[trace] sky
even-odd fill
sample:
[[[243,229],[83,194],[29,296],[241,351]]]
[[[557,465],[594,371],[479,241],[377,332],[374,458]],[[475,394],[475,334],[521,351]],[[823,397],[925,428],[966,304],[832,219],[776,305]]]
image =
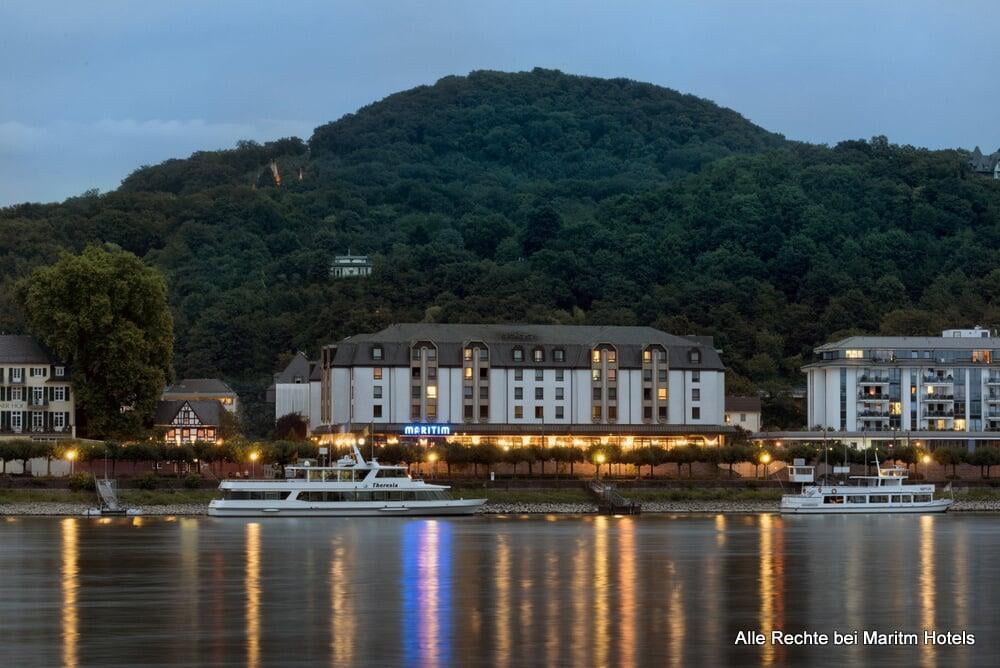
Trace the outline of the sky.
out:
[[[826,144],[883,134],[896,143],[936,148],[981,146],[988,153],[1000,148],[1000,92],[996,71],[1000,58],[1000,3],[990,0],[777,1],[713,0],[661,2],[571,0],[333,1],[174,0],[160,3],[111,0],[4,0],[0,5],[0,206],[27,201],[59,201],[91,189],[112,190],[137,167],[202,150],[230,148],[240,139],[268,140],[293,135],[308,138],[313,128],[397,91],[477,69],[519,71],[541,66],[575,74],[638,79],[710,99],[787,138]]]

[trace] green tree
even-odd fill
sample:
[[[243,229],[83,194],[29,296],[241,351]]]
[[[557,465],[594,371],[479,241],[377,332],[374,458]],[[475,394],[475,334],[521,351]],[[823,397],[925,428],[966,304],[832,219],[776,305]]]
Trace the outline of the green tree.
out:
[[[88,435],[135,436],[152,415],[161,391],[172,375],[173,345],[173,322],[167,303],[165,280],[158,271],[147,266],[133,254],[116,247],[88,246],[79,256],[64,252],[56,263],[35,269],[20,285],[23,312],[32,332],[69,365],[78,408],[83,418],[79,423]]]

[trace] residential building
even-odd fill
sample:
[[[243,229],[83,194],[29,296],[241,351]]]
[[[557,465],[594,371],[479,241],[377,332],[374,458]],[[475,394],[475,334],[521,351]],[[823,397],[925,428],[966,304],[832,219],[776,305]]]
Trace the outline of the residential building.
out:
[[[727,396],[725,400],[725,424],[751,432],[759,432],[761,428],[761,399],[757,397]]]
[[[162,400],[157,403],[154,426],[157,430],[162,431],[164,442],[179,445],[199,442],[218,443],[225,408],[219,400],[210,400]]]
[[[194,378],[190,379],[182,379],[167,387],[162,394],[161,399],[165,401],[175,401],[188,400],[192,401],[217,400],[222,405],[224,409],[233,414],[237,413],[239,404],[238,395],[222,380],[215,378]]]
[[[273,399],[275,414],[275,421],[288,414],[298,414],[306,420],[309,432],[320,425],[320,411],[321,377],[319,361],[310,361],[304,353],[297,352],[283,371],[274,374]],[[273,394],[269,389],[269,397]]]
[[[324,435],[369,433],[386,440],[443,436],[474,443],[490,438],[500,444],[572,444],[580,445],[612,439],[624,445],[659,443],[666,445],[691,441],[717,443],[734,429],[724,425],[724,366],[709,337],[680,337],[646,327],[576,326],[418,323],[393,325],[377,333],[353,336],[323,348],[320,367],[319,426],[312,431]]]
[[[69,367],[30,336],[16,335],[0,335],[0,438],[30,438],[38,440],[51,440],[75,438],[75,399]]]
[[[808,378],[807,418],[810,429],[822,429],[844,433],[837,438],[860,439],[873,435],[883,439],[900,437],[971,444],[975,441],[1000,441],[1000,357],[1000,341],[987,330],[978,328],[945,330],[940,337],[901,337],[855,336],[815,348],[816,360],[803,368]]]
[[[370,275],[372,270],[373,265],[370,259],[367,255],[348,255],[336,255],[330,267],[331,275],[335,278],[341,278],[364,277]]]

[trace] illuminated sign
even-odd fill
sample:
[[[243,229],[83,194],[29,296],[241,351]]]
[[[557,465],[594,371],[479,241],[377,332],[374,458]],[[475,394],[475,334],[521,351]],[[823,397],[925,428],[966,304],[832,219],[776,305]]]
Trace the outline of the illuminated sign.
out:
[[[409,424],[403,426],[403,436],[410,436],[433,437],[451,436],[451,426],[447,424]]]

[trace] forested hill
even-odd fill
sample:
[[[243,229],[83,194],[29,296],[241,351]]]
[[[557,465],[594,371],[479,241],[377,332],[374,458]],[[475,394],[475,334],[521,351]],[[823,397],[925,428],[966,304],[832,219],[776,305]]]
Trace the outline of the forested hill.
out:
[[[202,153],[135,171],[115,193],[81,196],[56,205],[24,205],[0,210],[0,330],[22,328],[8,286],[33,266],[54,260],[60,248],[78,249],[93,241],[112,242],[138,254],[166,273],[175,317],[178,375],[221,375],[248,394],[262,389],[293,349],[316,352],[319,343],[404,320],[650,324],[678,333],[713,334],[733,371],[762,385],[802,384],[797,366],[815,344],[848,331],[928,334],[943,325],[1000,324],[1000,184],[968,172],[965,153],[895,146],[880,138],[825,147],[789,142],[708,101],[643,83],[587,78],[537,70],[518,74],[478,72],[396,94],[316,130],[310,141],[243,142],[234,150]],[[374,255],[377,269],[371,279],[335,281],[327,276],[330,258],[350,250]]]

